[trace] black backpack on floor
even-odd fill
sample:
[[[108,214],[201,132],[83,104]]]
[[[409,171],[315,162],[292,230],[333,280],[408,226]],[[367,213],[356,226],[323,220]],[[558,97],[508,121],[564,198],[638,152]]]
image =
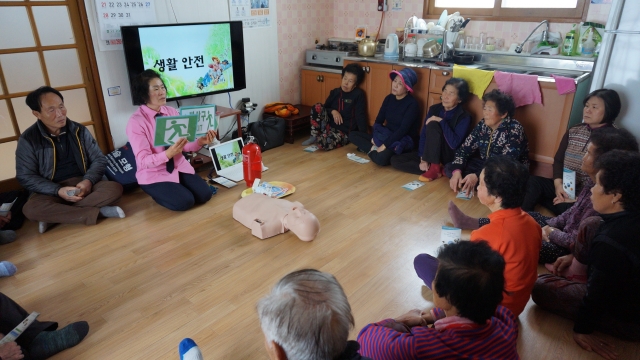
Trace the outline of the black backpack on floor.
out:
[[[285,128],[285,120],[277,117],[267,117],[269,118],[259,120],[248,125],[248,131],[249,135],[254,137],[255,142],[259,145],[262,152],[284,144]]]

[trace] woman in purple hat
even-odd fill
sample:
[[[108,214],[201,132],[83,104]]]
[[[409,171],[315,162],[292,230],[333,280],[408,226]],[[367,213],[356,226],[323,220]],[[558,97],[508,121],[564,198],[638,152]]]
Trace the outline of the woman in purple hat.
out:
[[[417,141],[419,121],[419,108],[417,100],[411,94],[417,81],[417,76],[414,70],[406,68],[399,71],[393,70],[389,75],[392,81],[391,93],[384,100],[374,124],[372,135],[358,131],[351,132],[350,140],[362,151],[366,152],[374,163],[383,166],[389,165],[391,156],[412,150]]]

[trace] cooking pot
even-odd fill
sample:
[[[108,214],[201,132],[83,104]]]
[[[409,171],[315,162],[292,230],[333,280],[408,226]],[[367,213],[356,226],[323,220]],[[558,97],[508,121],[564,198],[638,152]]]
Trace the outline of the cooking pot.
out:
[[[423,51],[423,56],[426,58],[431,58],[435,57],[440,54],[441,50],[441,45],[434,39],[429,39],[423,46],[422,53]]]
[[[452,57],[453,60],[455,64],[459,64],[463,65],[468,64],[472,64],[474,60],[474,56],[472,54],[468,54],[456,52]]]
[[[363,56],[374,56],[376,51],[377,43],[377,42],[372,39],[368,36],[364,39],[359,41],[358,44],[358,55]]]

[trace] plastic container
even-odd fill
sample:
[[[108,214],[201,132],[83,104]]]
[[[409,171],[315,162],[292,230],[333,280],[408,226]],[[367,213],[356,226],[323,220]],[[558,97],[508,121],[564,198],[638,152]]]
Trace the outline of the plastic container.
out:
[[[586,22],[581,24],[581,32],[579,36],[580,41],[577,43],[575,54],[578,55],[582,55],[582,46],[587,40],[589,33],[592,33],[592,39],[596,46],[602,41],[602,37],[600,33],[602,31],[604,31],[604,25],[592,22]]]
[[[396,34],[398,38],[398,42],[401,43],[404,39],[404,28],[396,28],[395,33]]]
[[[415,34],[409,34],[408,37],[407,41],[404,47],[404,56],[415,57],[417,54],[417,46],[415,36]]]
[[[573,27],[565,36],[562,49],[562,55],[568,56],[572,56],[575,53],[577,44],[576,38],[576,34],[575,30],[576,28],[576,24],[573,24]]]
[[[244,179],[248,188],[252,186],[255,179],[261,179],[262,167],[262,162],[261,149],[251,136],[247,143],[243,148],[242,152],[243,156],[243,173]]]
[[[596,43],[593,40],[593,32],[594,32],[593,28],[592,28],[588,35],[587,39],[582,45],[582,51],[581,55],[584,57],[593,57],[595,50]]]

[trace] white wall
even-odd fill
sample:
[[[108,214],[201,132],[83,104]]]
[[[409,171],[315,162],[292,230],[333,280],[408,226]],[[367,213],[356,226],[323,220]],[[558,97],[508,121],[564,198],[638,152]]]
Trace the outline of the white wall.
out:
[[[252,102],[258,103],[261,110],[265,103],[277,101],[280,97],[279,86],[276,0],[270,0],[270,10],[272,17],[272,26],[260,28],[244,28],[245,69],[247,82],[247,89],[230,93],[232,107],[236,107],[237,102],[243,97],[250,97]],[[125,131],[127,121],[136,108],[132,103],[124,55],[123,51],[100,51],[98,47],[99,38],[96,29],[95,0],[85,0],[94,47],[96,55],[102,89],[114,144],[117,148],[128,142]],[[192,22],[225,21],[229,20],[228,0],[155,0],[158,23],[185,23]],[[221,106],[230,107],[227,93],[206,97],[205,103],[212,103]],[[220,131],[225,132],[236,121],[230,117],[221,120]],[[122,94],[118,96],[108,96],[107,87],[120,86]],[[200,104],[201,98],[181,100],[181,105],[193,105]],[[258,110],[251,115],[251,121],[257,121],[259,114]],[[169,106],[178,107],[173,101]]]

